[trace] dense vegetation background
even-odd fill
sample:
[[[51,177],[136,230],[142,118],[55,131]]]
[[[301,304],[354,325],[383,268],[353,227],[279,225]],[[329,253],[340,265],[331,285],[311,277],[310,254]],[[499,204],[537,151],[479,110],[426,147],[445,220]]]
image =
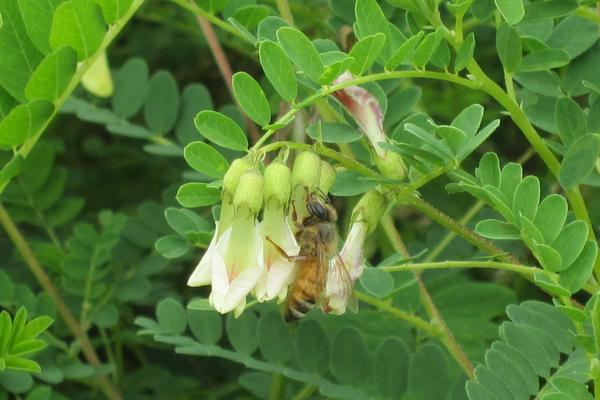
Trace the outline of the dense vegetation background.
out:
[[[435,1],[271,0],[48,0],[0,0],[0,155],[0,221],[0,323],[0,398],[251,399],[369,398],[396,399],[593,399],[594,380],[600,379],[598,283],[592,272],[598,250],[594,238],[600,224],[600,136],[599,14],[594,2],[497,0]],[[268,99],[273,123],[293,108],[296,120],[285,120],[268,140],[313,143],[320,137],[305,130],[314,121],[343,123],[347,139],[332,131],[315,151],[338,168],[338,180],[331,190],[342,238],[347,234],[354,204],[369,189],[399,193],[407,187],[418,190],[388,197],[389,207],[364,247],[369,267],[358,283],[360,312],[335,316],[314,312],[299,324],[284,325],[276,302],[254,304],[238,318],[211,310],[206,301],[211,288],[190,288],[185,283],[211,240],[220,177],[201,173],[182,151],[191,141],[215,142],[197,131],[193,118],[202,110],[215,110],[229,117],[243,129],[251,146],[268,130],[244,116],[228,86],[235,71],[245,71],[257,80]],[[396,78],[366,79],[366,87],[383,108],[389,150],[402,155],[410,172],[403,182],[379,172],[370,177],[341,155],[378,172],[371,147],[351,114],[325,93],[299,108],[298,102],[332,85],[340,64],[365,77],[400,71]],[[320,54],[331,76],[318,83],[306,71],[308,53],[292,56],[299,94],[294,102],[284,100],[286,85],[266,76],[258,48],[265,39],[278,43],[277,28],[291,24],[311,39],[317,52],[351,51],[358,41],[377,55],[353,54],[365,67]],[[194,181],[206,183],[201,201],[175,195],[182,184]],[[217,141],[213,146],[230,162],[246,153]],[[470,147],[460,137],[478,133],[486,141]],[[389,62],[410,39],[415,42],[398,62]],[[538,201],[557,193],[544,208]],[[511,162],[521,163],[524,180]],[[291,46],[303,49],[302,37]],[[521,190],[520,201],[508,197]],[[74,20],[83,30],[74,33]]]

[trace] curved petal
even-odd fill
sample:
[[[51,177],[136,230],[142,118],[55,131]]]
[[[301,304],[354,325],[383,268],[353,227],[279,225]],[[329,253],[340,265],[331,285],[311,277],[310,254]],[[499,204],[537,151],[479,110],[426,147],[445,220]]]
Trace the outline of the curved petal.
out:
[[[261,274],[262,270],[259,266],[254,268],[248,268],[240,274],[231,282],[218,311],[224,313],[234,310],[243,301],[245,301],[246,296],[251,292]]]
[[[213,260],[214,256],[215,258],[217,240],[218,222],[215,229],[215,233],[206,251],[199,262],[189,278],[187,284],[189,286],[196,287],[211,284],[211,272]]]
[[[281,292],[287,293],[287,288],[294,278],[295,270],[295,263],[290,263],[282,257],[279,261],[273,264],[268,272],[266,280],[266,289],[267,299],[273,299],[280,296]]]

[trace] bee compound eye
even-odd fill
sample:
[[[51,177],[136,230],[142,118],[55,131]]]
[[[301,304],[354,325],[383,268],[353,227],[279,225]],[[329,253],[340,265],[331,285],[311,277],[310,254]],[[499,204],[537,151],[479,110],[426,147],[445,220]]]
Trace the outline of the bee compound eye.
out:
[[[312,214],[321,219],[326,219],[328,214],[326,209],[321,203],[317,202],[316,202],[312,204]]]

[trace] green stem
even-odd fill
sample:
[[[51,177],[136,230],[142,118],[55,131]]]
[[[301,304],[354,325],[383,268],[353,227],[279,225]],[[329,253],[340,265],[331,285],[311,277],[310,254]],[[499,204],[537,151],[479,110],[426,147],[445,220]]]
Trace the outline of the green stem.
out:
[[[271,386],[270,391],[269,400],[279,400],[283,399],[284,391],[284,379],[283,375],[279,374],[273,374]]]
[[[196,4],[192,1],[186,0],[171,0],[171,1],[194,14],[198,16],[202,17],[211,23],[228,32],[236,36],[241,39],[246,40],[244,36],[236,29],[232,26],[226,22],[217,17],[213,14],[203,9]]]
[[[389,272],[395,272],[408,270],[411,271],[420,271],[432,269],[472,268],[496,269],[510,271],[531,277],[536,272],[541,271],[540,268],[516,264],[492,261],[445,261],[441,262],[435,262],[413,263],[394,266],[380,267]]]
[[[18,150],[17,155],[26,158],[30,151],[40,138],[50,123],[54,118],[72,92],[78,85],[83,76],[95,61],[108,47],[139,8],[143,4],[145,0],[134,0],[126,14],[114,24],[110,26],[103,40],[98,49],[92,56],[81,63],[78,67],[66,90],[54,103],[54,108],[53,112],[41,125],[36,132],[29,137]],[[10,180],[10,179],[0,182],[0,194],[3,192]]]
[[[446,248],[452,241],[457,235],[457,233],[451,230],[450,230],[438,244],[430,251],[425,259],[426,262],[430,262],[435,260]],[[460,225],[465,226],[470,222],[485,205],[485,203],[481,201],[477,201],[472,207],[470,207],[464,215],[459,221]]]
[[[291,26],[295,26],[293,16],[291,12],[290,7],[287,0],[276,0],[277,7],[280,14],[283,18]]]
[[[291,399],[294,400],[304,400],[309,399],[314,392],[318,389],[317,386],[307,384]]]
[[[273,128],[269,129],[251,149],[251,151],[256,151],[280,128],[288,124],[299,110],[310,105],[320,98],[327,96],[337,91],[348,87],[381,80],[385,80],[401,78],[417,78],[441,80],[458,84],[473,89],[478,89],[480,85],[477,83],[459,76],[442,72],[424,71],[416,71],[397,71],[385,72],[363,76],[334,85],[322,88],[312,95],[293,105],[288,112],[281,117],[273,124]]]
[[[355,292],[358,299],[378,309],[396,317],[408,323],[418,329],[427,332],[435,337],[440,335],[440,330],[434,325],[417,316],[406,312],[395,307],[391,304],[385,301],[379,300],[362,292]]]
[[[2,225],[26,264],[40,285],[53,301],[56,305],[57,311],[76,340],[79,342],[84,356],[91,366],[98,369],[102,365],[86,332],[82,330],[61,295],[44,269],[41,265],[27,242],[1,203],[0,205],[0,225]],[[119,389],[105,376],[97,375],[96,379],[101,390],[103,391],[107,398],[117,400],[122,398]]]
[[[469,378],[473,378],[474,367],[468,357],[460,345],[456,340],[452,332],[448,327],[443,317],[436,306],[422,280],[418,271],[413,271],[419,286],[419,290],[424,307],[433,325],[437,327],[440,331],[440,340],[444,345]],[[410,256],[398,232],[390,215],[386,214],[382,217],[381,224],[396,251],[402,253],[404,257],[409,258]]]
[[[581,6],[575,11],[575,15],[577,15],[583,18],[590,20],[599,24],[600,24],[600,14],[592,9],[586,6]]]

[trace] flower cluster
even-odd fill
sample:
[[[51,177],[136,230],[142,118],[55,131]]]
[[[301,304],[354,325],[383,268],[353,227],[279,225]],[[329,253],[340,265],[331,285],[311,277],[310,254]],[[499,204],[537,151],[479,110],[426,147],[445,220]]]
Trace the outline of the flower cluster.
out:
[[[306,202],[309,193],[327,193],[335,182],[335,169],[312,152],[302,152],[296,158],[292,172],[284,162],[277,160],[266,166],[262,172],[260,166],[245,158],[234,161],[224,178],[220,214],[211,243],[187,282],[189,286],[211,285],[210,304],[221,313],[234,312],[237,316],[245,309],[247,296],[252,293],[258,301],[277,300],[281,302],[286,298],[288,288],[295,278],[297,265],[293,258],[299,254],[300,248],[295,236],[296,224],[307,215]],[[374,206],[378,211],[385,208],[382,202],[368,205],[361,199],[353,214],[353,223],[347,240],[339,255],[346,266],[353,281],[360,277],[363,267],[363,247],[366,236],[382,214],[375,215],[376,220],[371,223],[365,219],[371,215],[364,211]],[[334,284],[335,279],[328,279],[324,308],[331,312],[340,313],[345,311],[349,296]],[[383,198],[378,192],[369,192],[364,198],[373,203],[373,196],[379,200]]]

